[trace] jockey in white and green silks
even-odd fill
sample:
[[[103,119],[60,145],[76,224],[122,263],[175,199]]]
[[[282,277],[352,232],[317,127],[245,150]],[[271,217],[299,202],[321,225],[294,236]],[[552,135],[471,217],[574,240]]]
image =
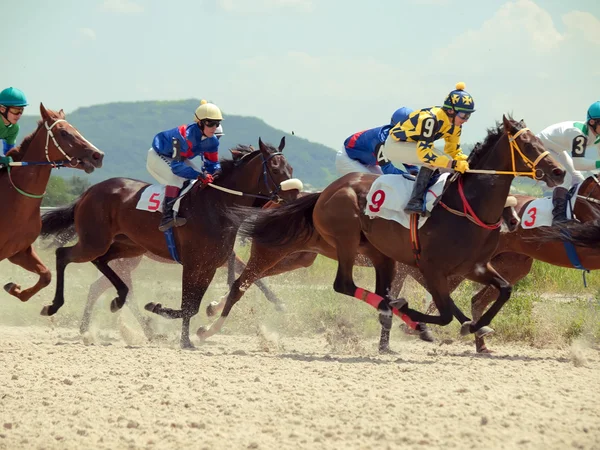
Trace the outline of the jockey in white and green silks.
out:
[[[565,179],[562,185],[553,189],[553,223],[569,223],[566,214],[568,190],[574,185],[582,183],[585,179],[580,171],[586,171],[600,169],[600,161],[596,159],[597,155],[586,154],[587,150],[594,146],[600,153],[600,100],[588,107],[586,122],[564,122],[549,126],[537,134],[547,150],[551,152],[553,157],[563,165],[566,171]]]

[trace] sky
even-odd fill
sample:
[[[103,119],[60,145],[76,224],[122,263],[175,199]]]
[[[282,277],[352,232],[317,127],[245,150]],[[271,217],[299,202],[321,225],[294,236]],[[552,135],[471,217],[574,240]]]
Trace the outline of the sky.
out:
[[[39,102],[52,109],[63,109],[68,113],[80,107],[122,101],[208,99],[219,105],[225,115],[224,128],[227,133],[227,114],[259,117],[270,125],[338,150],[346,137],[358,131],[387,123],[394,110],[404,105],[416,109],[442,104],[457,82],[464,81],[478,108],[463,129],[463,143],[480,141],[505,112],[525,121],[534,132],[564,120],[584,120],[587,107],[600,98],[600,2],[596,0],[411,0],[107,0],[20,0],[0,2],[0,16],[18,26],[5,29],[0,87],[15,86],[25,91],[31,106],[26,113],[38,115]]]

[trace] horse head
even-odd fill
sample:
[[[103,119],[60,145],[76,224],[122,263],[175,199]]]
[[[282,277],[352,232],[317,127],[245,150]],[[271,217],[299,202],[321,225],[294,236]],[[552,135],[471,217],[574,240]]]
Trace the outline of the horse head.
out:
[[[265,144],[259,137],[259,147],[263,160],[263,175],[260,186],[260,192],[264,194],[273,193],[282,201],[289,202],[296,199],[303,186],[301,181],[292,177],[293,173],[293,169],[283,154],[283,150],[285,146],[285,138],[283,136],[277,149],[269,144]]]
[[[45,148],[45,159],[49,162],[62,162],[66,159],[71,167],[77,168],[83,170],[87,173],[93,172],[95,168],[101,168],[104,154],[91,143],[72,125],[65,119],[65,115],[62,109],[58,112],[46,109],[42,103],[40,103],[40,111],[42,118],[42,122],[38,128],[43,130],[42,124],[46,131]]]
[[[539,180],[544,181],[548,187],[552,187],[560,185],[564,180],[565,172],[557,162],[550,156],[548,151],[544,147],[540,139],[536,137],[534,133],[526,127],[524,121],[517,122],[510,118],[503,116],[503,120],[504,130],[508,138],[511,152],[512,164],[512,168],[516,175],[524,175]]]

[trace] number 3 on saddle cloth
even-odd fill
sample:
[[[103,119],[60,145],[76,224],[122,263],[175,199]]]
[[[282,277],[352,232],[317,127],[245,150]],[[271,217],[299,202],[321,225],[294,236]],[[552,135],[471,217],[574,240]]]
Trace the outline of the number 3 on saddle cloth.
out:
[[[552,197],[545,197],[532,200],[526,207],[521,218],[521,225],[523,229],[529,229],[547,226],[552,226],[552,212],[553,208]],[[568,219],[573,219],[573,212],[580,184],[574,186],[570,189],[567,197],[569,202],[566,213]]]
[[[136,206],[136,209],[151,212],[163,212],[163,206],[166,186],[161,184],[154,184],[148,186],[144,189]],[[181,264],[177,251],[173,234],[173,227],[164,232],[167,244],[171,257],[177,262]],[[189,192],[197,180],[193,180],[185,185],[185,183],[174,205],[174,210],[179,211],[179,204],[183,196]]]
[[[406,177],[402,175],[381,175],[375,180],[370,189],[367,198],[366,215],[372,218],[376,217],[396,221],[404,227],[410,229],[410,216],[403,211],[410,199],[414,181],[412,177]],[[436,200],[441,194],[446,181],[450,173],[444,173],[432,179],[426,195],[426,209],[431,212]],[[426,223],[427,218],[420,217],[418,227],[420,228]]]

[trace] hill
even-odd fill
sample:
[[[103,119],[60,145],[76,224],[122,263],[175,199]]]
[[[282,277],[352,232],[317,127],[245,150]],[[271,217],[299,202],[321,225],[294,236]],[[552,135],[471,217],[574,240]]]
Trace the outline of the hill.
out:
[[[158,101],[115,103],[80,108],[67,115],[67,119],[89,140],[106,154],[104,167],[90,175],[89,180],[94,183],[113,177],[129,177],[149,181],[153,180],[146,170],[146,155],[154,136],[159,132],[191,121],[195,108],[199,105],[199,100],[191,100],[158,102]],[[294,176],[300,178],[305,184],[317,188],[323,188],[336,178],[335,163],[335,150],[276,129],[257,118],[231,115],[224,112],[225,118],[223,123],[225,135],[221,140],[220,157],[226,159],[230,157],[228,150],[238,144],[251,144],[257,147],[259,137],[277,147],[283,135],[287,138],[284,152],[294,170]],[[23,117],[19,123],[21,127],[20,139],[24,138],[35,129],[39,115]],[[70,170],[61,170],[54,173],[63,177],[85,176],[85,174]],[[29,112],[33,111],[35,107],[30,107]]]

